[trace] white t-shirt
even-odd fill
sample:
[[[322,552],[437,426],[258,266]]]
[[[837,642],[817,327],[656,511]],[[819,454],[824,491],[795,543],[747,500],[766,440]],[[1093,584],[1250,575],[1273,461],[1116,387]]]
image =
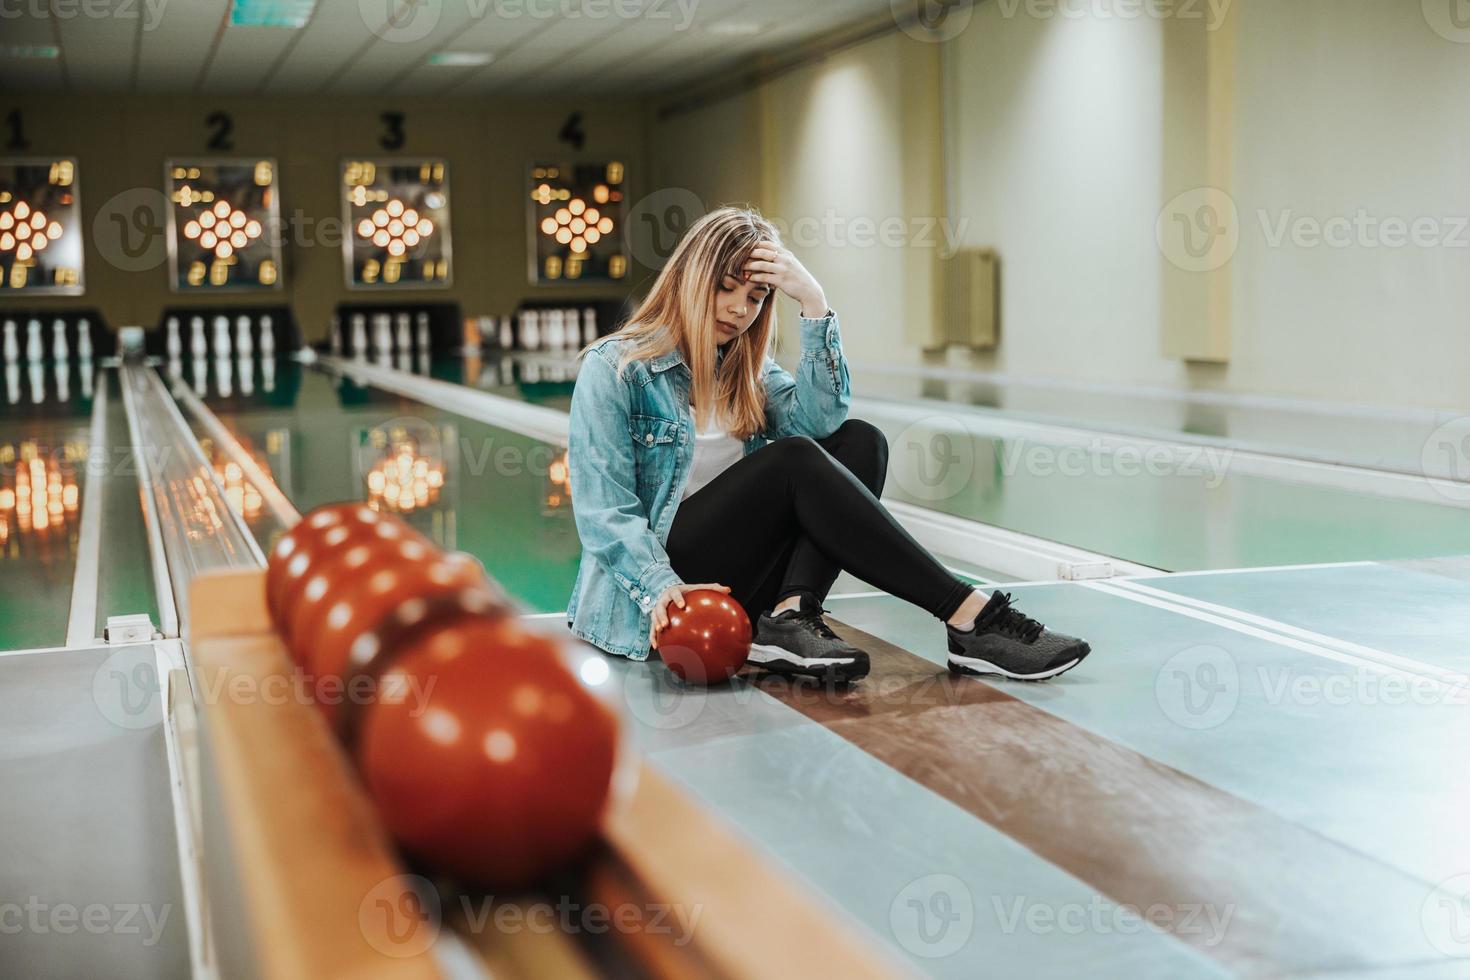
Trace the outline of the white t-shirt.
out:
[[[725,470],[743,457],[744,446],[742,441],[722,428],[716,419],[711,419],[709,431],[696,431],[693,458],[689,480],[680,499],[686,499],[711,482]]]

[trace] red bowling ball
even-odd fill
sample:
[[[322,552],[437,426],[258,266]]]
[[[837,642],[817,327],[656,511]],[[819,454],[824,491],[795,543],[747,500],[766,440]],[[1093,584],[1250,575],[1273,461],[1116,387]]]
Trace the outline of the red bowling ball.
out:
[[[411,542],[425,553],[425,557],[442,553],[433,544],[397,517],[387,517],[375,523],[346,523],[330,528],[320,535],[301,542],[288,562],[277,593],[274,622],[282,637],[289,643],[292,623],[309,587],[319,593],[325,584],[329,592],[339,584],[337,580],[344,571],[350,576],[354,569],[342,567],[347,555],[357,560],[366,548],[369,554]],[[331,571],[332,581],[327,582],[323,574]],[[364,566],[359,564],[356,569],[359,573]]]
[[[306,576],[288,590],[282,605],[282,636],[297,663],[305,663],[315,633],[326,613],[342,595],[362,586],[375,574],[383,569],[441,560],[444,552],[416,536],[374,536],[350,542],[313,565]],[[382,524],[377,528],[386,529],[394,525]]]
[[[311,558],[302,554],[310,546],[314,546],[329,533],[339,541],[345,534],[343,529],[354,525],[375,524],[382,519],[380,514],[363,503],[342,503],[322,506],[307,513],[280,538],[272,549],[268,561],[266,581],[267,606],[273,625],[279,626],[279,608],[281,595],[290,579],[304,575]]]
[[[377,700],[359,710],[354,756],[385,826],[408,852],[465,880],[500,889],[521,888],[570,863],[593,845],[612,794],[618,750],[618,721],[591,687],[562,661],[558,640],[524,631],[513,618],[460,615],[436,621],[381,655],[391,663],[380,675]]]
[[[684,594],[685,608],[671,603],[668,608],[669,624],[658,633],[658,650],[664,662],[676,676],[692,684],[711,685],[726,682],[736,674],[748,659],[752,637],[751,623],[744,609],[728,594],[712,590],[699,590]]]
[[[309,676],[317,679],[335,677],[347,680],[366,664],[352,664],[352,650],[362,638],[375,633],[393,611],[412,600],[427,602],[458,594],[470,588],[494,600],[503,599],[475,558],[459,553],[453,553],[429,562],[406,562],[379,569],[334,593],[319,615],[300,623],[295,639],[298,658]],[[352,704],[345,696],[338,701],[318,700],[318,706],[334,729],[340,725],[344,709]]]

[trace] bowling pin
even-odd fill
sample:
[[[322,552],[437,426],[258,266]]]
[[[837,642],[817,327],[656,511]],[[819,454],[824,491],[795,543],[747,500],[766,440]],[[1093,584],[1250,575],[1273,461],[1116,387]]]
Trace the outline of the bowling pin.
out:
[[[367,343],[366,320],[365,315],[359,313],[352,315],[351,321],[352,327],[352,356],[356,358],[365,359],[367,352]]]
[[[198,358],[192,360],[191,369],[194,391],[201,397],[205,397],[208,392],[208,363],[206,359]]]
[[[549,350],[561,349],[565,337],[564,326],[564,312],[560,309],[551,309],[547,315],[543,340],[545,347]]]
[[[416,331],[418,352],[422,355],[426,355],[429,351],[431,342],[430,321],[428,313],[422,311],[417,314]]]
[[[231,346],[228,317],[221,315],[214,319],[213,353],[216,358],[229,358]]]
[[[77,354],[80,361],[91,361],[94,353],[90,329],[90,321],[84,317],[78,320],[77,327],[78,332],[77,347]]]
[[[79,365],[79,374],[81,386],[81,394],[84,399],[90,400],[93,395],[93,367],[90,360],[84,360]]]
[[[333,356],[340,356],[342,352],[342,345],[340,333],[340,321],[338,316],[334,314],[331,319],[329,333],[329,353]]]
[[[412,372],[412,355],[411,351],[405,349],[397,351],[396,358],[396,366],[398,370],[407,373]]]
[[[45,376],[44,367],[38,360],[29,364],[28,373],[33,403],[38,404],[44,402]]]
[[[202,316],[196,316],[191,319],[191,354],[193,358],[199,359],[206,358],[208,351],[208,347],[205,335],[204,322]]]
[[[40,362],[44,357],[41,320],[32,318],[27,324],[27,339],[26,358],[28,362],[33,363]]]
[[[237,318],[235,348],[240,358],[247,358],[251,356],[254,346],[249,317],[242,315]]]
[[[273,357],[275,352],[275,340],[272,315],[262,315],[260,322],[260,337],[259,350],[262,357]]]
[[[540,348],[541,334],[540,320],[538,311],[528,310],[523,313],[523,320],[520,340],[522,349],[529,350],[536,350]]]
[[[401,354],[409,352],[412,344],[411,327],[411,317],[405,312],[397,314],[396,323],[396,333],[395,340],[397,352]]]
[[[231,360],[227,357],[215,359],[215,370],[217,394],[222,398],[229,398],[233,396],[233,376]]]
[[[420,350],[417,356],[418,373],[425,376],[430,375],[430,357],[427,348]]]
[[[69,356],[69,350],[64,319],[57,318],[53,323],[53,360],[58,363],[67,363]]]
[[[513,318],[508,315],[500,318],[499,333],[499,345],[502,350],[511,350],[514,345],[515,339]]]
[[[238,364],[240,393],[247,398],[253,394],[254,386],[254,373],[253,369],[254,363],[251,357],[242,355],[239,359]]]
[[[5,366],[7,402],[12,405],[17,404],[21,398],[20,375],[20,368],[18,363],[9,363]]]
[[[581,332],[579,311],[575,308],[568,308],[564,312],[565,331],[563,349],[567,351],[575,351],[581,347],[580,338]]]
[[[583,346],[590,344],[598,340],[598,331],[596,319],[596,310],[592,307],[588,307],[583,310],[582,316],[583,330]]]
[[[263,391],[267,393],[273,392],[275,387],[275,360],[273,357],[264,359],[261,364],[262,372],[262,383]]]
[[[176,381],[182,379],[182,364],[180,359],[176,357],[170,357],[167,366],[167,372],[170,379]]]
[[[53,368],[55,377],[58,401],[64,403],[70,401],[70,367],[66,361],[62,360],[56,363]]]
[[[12,320],[5,320],[3,326],[3,355],[5,364],[13,364],[18,362],[20,353],[17,335],[17,324]]]
[[[374,348],[379,356],[380,360],[390,354],[392,345],[391,324],[391,318],[387,313],[375,314],[373,319],[374,331],[373,336]]]

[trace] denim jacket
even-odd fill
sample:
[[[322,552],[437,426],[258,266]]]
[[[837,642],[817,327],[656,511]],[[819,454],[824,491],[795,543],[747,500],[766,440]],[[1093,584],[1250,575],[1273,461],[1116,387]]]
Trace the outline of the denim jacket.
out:
[[[642,661],[648,657],[651,605],[664,590],[681,581],[671,565],[664,547],[691,470],[696,426],[690,403],[691,376],[678,350],[652,360],[630,362],[620,378],[616,369],[626,341],[611,336],[590,348],[578,375],[571,408],[569,443],[569,478],[575,519],[583,548],[579,572],[566,613],[572,633],[603,650]],[[802,353],[795,377],[768,357],[764,365],[766,429],[745,442],[746,456],[777,438],[801,435],[824,439],[846,420],[850,398],[849,370],[842,350],[837,317],[830,312],[825,319],[800,319]]]

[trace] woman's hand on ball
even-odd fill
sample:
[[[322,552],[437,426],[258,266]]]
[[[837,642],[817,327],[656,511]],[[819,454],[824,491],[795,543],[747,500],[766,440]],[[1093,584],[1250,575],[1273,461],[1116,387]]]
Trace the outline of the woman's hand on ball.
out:
[[[668,607],[671,603],[682,609],[686,606],[684,597],[687,593],[704,590],[716,591],[727,594],[731,591],[729,587],[719,584],[690,584],[681,583],[668,587],[654,602],[651,612],[651,628],[649,640],[651,649],[658,649],[658,633],[669,624]]]

